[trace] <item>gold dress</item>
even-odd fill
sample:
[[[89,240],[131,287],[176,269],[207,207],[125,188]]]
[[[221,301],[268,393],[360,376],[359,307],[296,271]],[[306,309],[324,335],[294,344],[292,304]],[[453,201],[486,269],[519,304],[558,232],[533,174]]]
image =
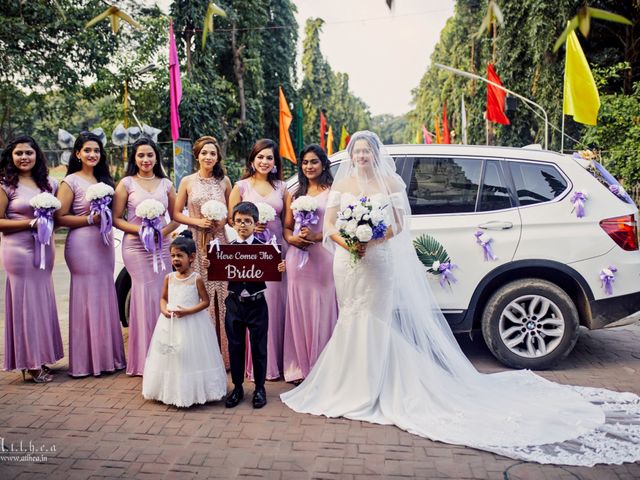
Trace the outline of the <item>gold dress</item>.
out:
[[[229,368],[228,344],[224,325],[225,313],[225,300],[227,293],[227,282],[219,281],[207,281],[207,243],[215,237],[210,232],[205,233],[202,229],[190,226],[196,246],[196,260],[194,264],[194,269],[205,281],[206,289],[210,299],[209,314],[216,332],[225,367]],[[187,205],[190,218],[202,218],[201,208],[204,203],[210,200],[217,200],[226,205],[224,179],[219,180],[213,177],[205,178],[196,173],[190,186]],[[227,243],[224,233],[224,226],[215,233],[221,244]]]

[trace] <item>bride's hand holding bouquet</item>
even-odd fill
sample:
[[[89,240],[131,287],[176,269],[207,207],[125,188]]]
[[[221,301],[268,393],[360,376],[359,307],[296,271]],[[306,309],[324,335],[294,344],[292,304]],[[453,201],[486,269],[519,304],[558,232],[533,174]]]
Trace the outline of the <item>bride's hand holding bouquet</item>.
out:
[[[388,225],[385,223],[384,206],[372,201],[369,197],[361,197],[359,200],[339,211],[336,223],[340,236],[344,239],[352,258],[352,262],[356,262],[364,256],[369,241],[383,239],[387,233]]]

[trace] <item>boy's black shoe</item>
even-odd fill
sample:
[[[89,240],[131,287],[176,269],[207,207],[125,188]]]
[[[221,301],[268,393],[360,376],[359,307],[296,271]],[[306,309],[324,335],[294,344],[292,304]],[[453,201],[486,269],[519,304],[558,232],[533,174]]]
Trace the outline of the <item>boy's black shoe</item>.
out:
[[[244,396],[244,394],[242,386],[236,386],[229,396],[227,396],[225,403],[226,408],[233,408],[237,406],[242,400]]]
[[[252,402],[253,406],[253,408],[258,409],[263,407],[267,404],[266,393],[266,392],[263,386],[262,388],[256,388],[255,392],[254,393]]]

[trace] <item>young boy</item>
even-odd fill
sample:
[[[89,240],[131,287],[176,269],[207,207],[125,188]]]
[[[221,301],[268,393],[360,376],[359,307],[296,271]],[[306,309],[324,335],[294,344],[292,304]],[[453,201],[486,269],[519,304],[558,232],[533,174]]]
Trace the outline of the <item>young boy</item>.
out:
[[[266,376],[267,353],[268,308],[264,294],[266,283],[260,282],[228,281],[228,295],[225,301],[226,308],[225,329],[227,334],[231,373],[234,389],[228,396],[225,403],[226,408],[236,407],[244,397],[243,384],[245,373],[245,360],[246,330],[249,330],[255,386],[252,404],[254,408],[263,408],[267,402],[264,385]],[[258,244],[263,243],[254,237],[253,233],[259,218],[258,208],[252,202],[240,202],[233,208],[232,215],[233,226],[237,234],[237,240],[231,243],[240,244]],[[278,271],[284,272],[285,268],[284,260],[278,266]]]

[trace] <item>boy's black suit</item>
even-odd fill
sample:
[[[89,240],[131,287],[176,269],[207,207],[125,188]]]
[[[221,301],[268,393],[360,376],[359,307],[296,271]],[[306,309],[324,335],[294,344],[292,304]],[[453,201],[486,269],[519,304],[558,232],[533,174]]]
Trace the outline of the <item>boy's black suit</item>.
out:
[[[226,308],[225,323],[225,329],[227,334],[232,380],[235,386],[242,386],[245,374],[245,363],[246,331],[249,330],[254,378],[256,390],[264,388],[266,375],[267,357],[268,308],[264,294],[267,285],[263,282],[229,281],[228,286],[228,295],[225,301]],[[254,237],[251,244],[260,244],[264,243]],[[240,244],[244,242],[235,241],[231,244]],[[246,291],[243,297],[242,291]]]

